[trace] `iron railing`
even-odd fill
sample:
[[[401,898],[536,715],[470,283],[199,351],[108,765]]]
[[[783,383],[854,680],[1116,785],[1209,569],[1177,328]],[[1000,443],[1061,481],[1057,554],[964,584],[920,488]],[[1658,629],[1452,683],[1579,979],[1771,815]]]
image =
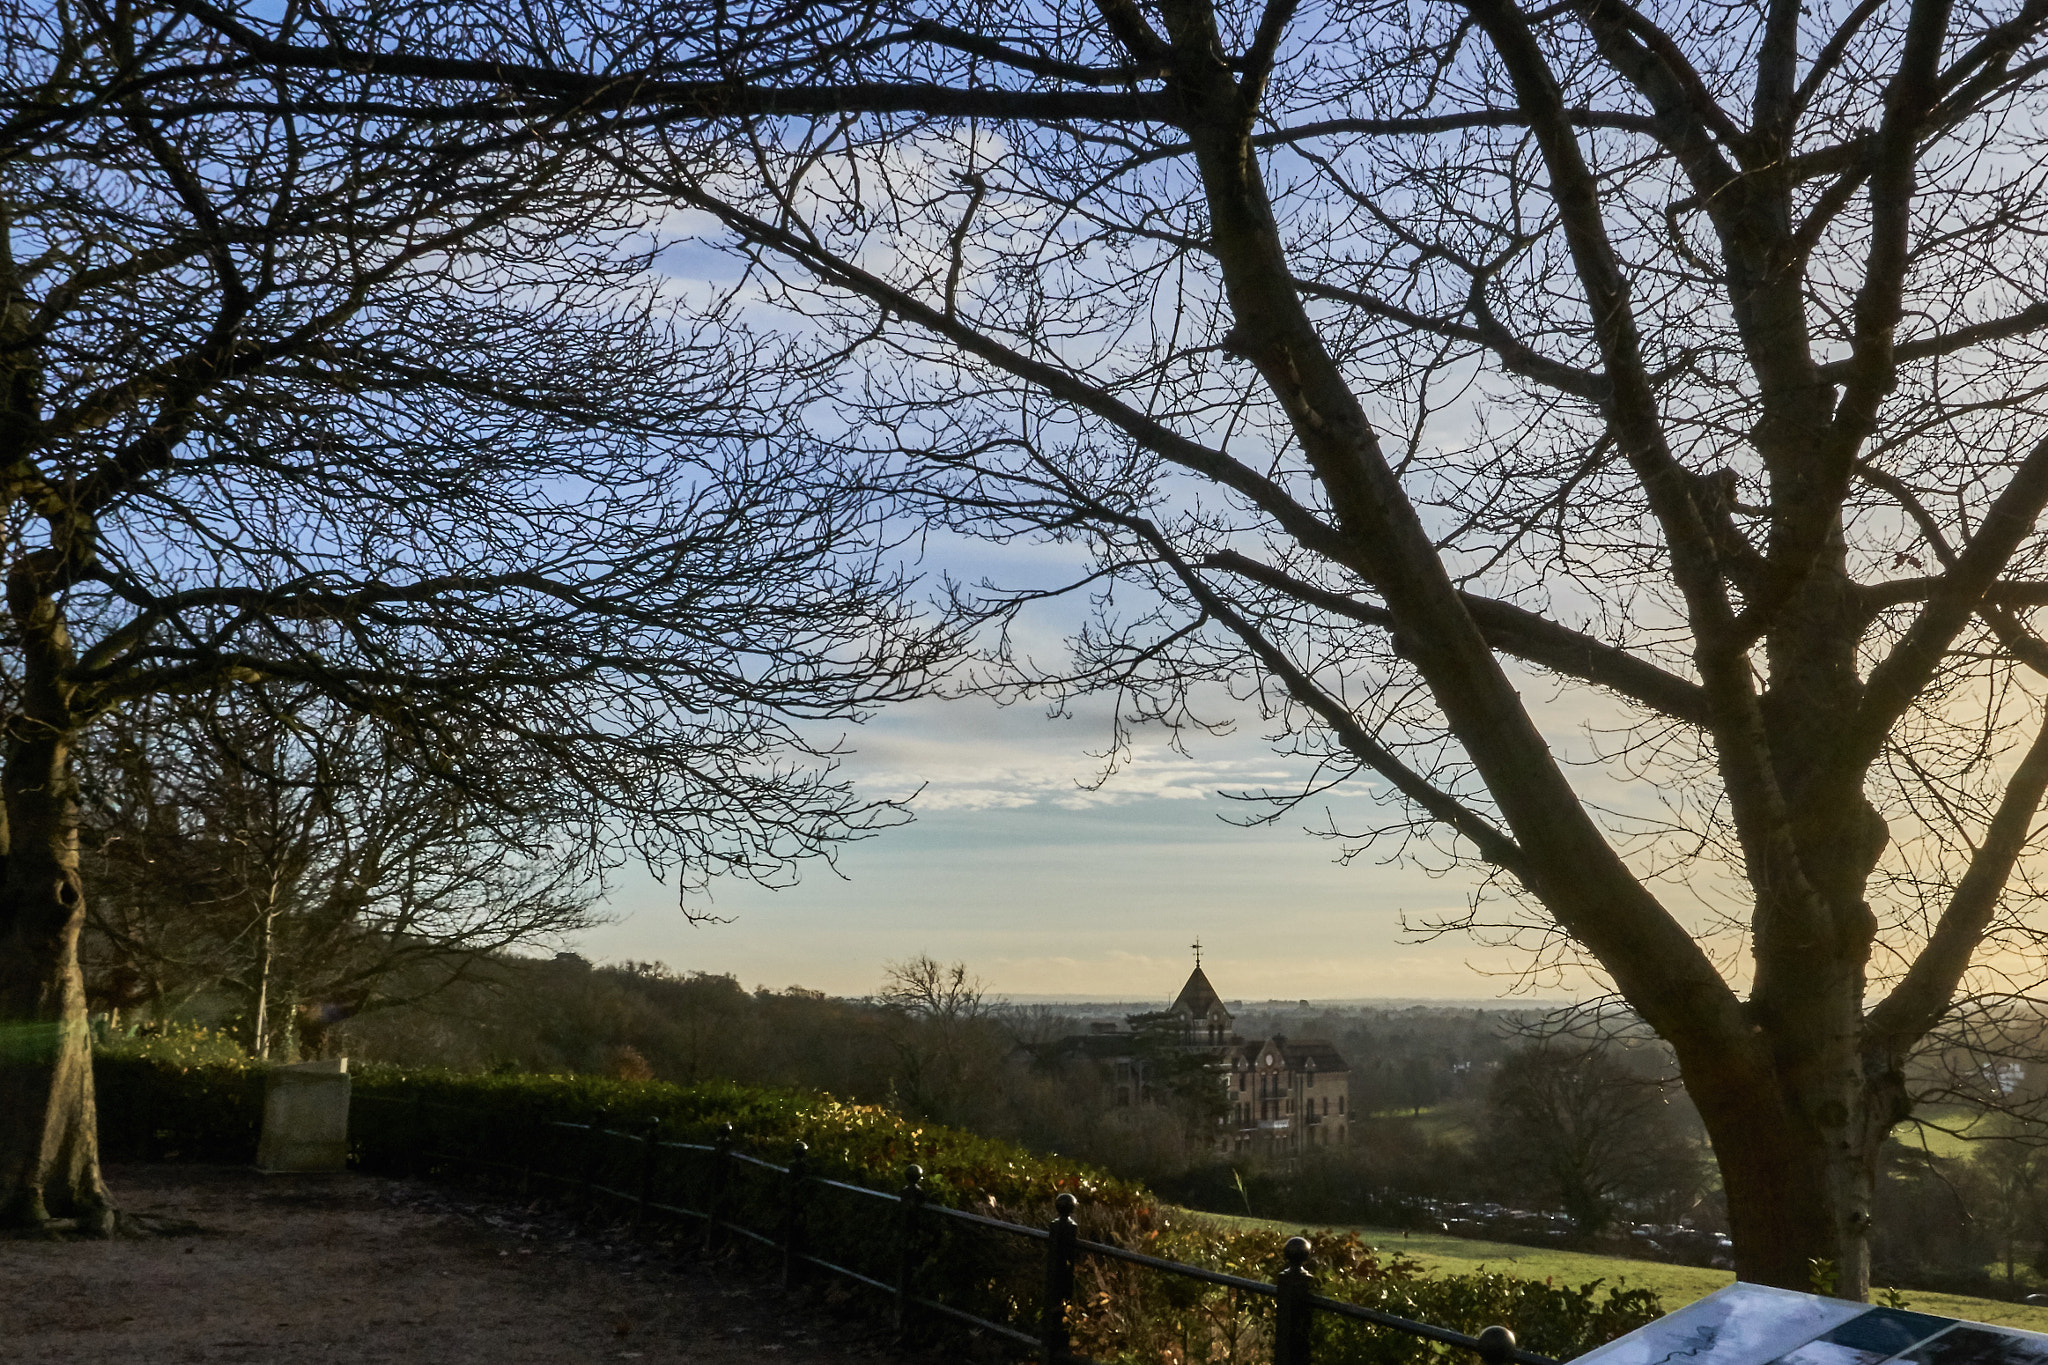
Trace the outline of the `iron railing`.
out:
[[[729,1125],[712,1144],[662,1140],[656,1119],[627,1132],[557,1119],[543,1123],[568,1169],[550,1169],[533,1157],[511,1162],[438,1143],[436,1112],[482,1117],[469,1110],[424,1099],[357,1094],[354,1102],[407,1109],[406,1172],[422,1176],[438,1161],[515,1175],[522,1193],[541,1181],[562,1188],[589,1210],[602,1198],[629,1212],[635,1225],[657,1215],[701,1224],[707,1249],[729,1235],[757,1244],[779,1257],[783,1285],[793,1288],[809,1270],[821,1271],[890,1297],[899,1330],[920,1310],[1034,1350],[1042,1365],[1095,1365],[1071,1350],[1067,1312],[1074,1299],[1076,1264],[1088,1255],[1273,1300],[1272,1365],[1310,1365],[1316,1314],[1328,1314],[1474,1353],[1487,1365],[1558,1365],[1551,1358],[1520,1349],[1508,1328],[1492,1325],[1475,1336],[1317,1294],[1309,1265],[1312,1249],[1306,1237],[1293,1237],[1284,1245],[1284,1265],[1271,1282],[1211,1270],[1083,1238],[1075,1221],[1076,1196],[1059,1193],[1053,1218],[1044,1228],[992,1218],[926,1200],[920,1167],[909,1165],[902,1189],[892,1192],[828,1178],[808,1170],[806,1146],[799,1142],[790,1165],[778,1164],[734,1148]],[[916,1282],[923,1233],[937,1223],[991,1235],[1043,1243],[1044,1274],[1035,1332],[920,1293]],[[812,1201],[821,1189],[894,1208],[894,1274],[887,1278],[815,1254],[806,1233]],[[749,1169],[780,1181],[778,1225],[771,1231],[740,1221],[732,1195],[736,1175]],[[664,1156],[686,1155],[702,1163],[697,1205],[658,1196]],[[633,1189],[598,1179],[608,1167],[633,1174]],[[638,1159],[619,1161],[617,1143]]]

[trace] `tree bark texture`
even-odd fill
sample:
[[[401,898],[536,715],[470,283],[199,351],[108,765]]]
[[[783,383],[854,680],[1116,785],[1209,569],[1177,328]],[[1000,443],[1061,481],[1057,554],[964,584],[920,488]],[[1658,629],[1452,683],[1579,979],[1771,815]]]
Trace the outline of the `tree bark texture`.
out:
[[[19,1227],[72,1218],[84,1230],[103,1233],[111,1228],[112,1210],[99,1168],[89,1029],[77,944],[86,913],[77,842],[78,807],[71,769],[70,738],[61,707],[36,707],[32,701],[10,726],[0,781],[4,781],[6,833],[4,873],[0,873],[0,1068],[0,1224]],[[50,695],[48,671],[41,671],[44,698]],[[30,693],[36,696],[36,671],[32,671]]]

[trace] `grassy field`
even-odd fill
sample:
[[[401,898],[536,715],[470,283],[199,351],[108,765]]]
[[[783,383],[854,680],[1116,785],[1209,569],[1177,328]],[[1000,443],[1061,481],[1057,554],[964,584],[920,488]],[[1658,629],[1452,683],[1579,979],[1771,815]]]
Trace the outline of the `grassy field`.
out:
[[[1355,1231],[1368,1243],[1409,1256],[1435,1271],[1466,1273],[1484,1268],[1523,1277],[1554,1279],[1574,1285],[1597,1279],[1656,1290],[1668,1311],[1685,1305],[1731,1282],[1734,1276],[1726,1271],[1420,1233],[1410,1234],[1394,1229],[1362,1227],[1336,1231]],[[1907,1305],[1919,1311],[2048,1332],[2048,1308],[1905,1289]],[[1312,1231],[1284,1222],[1190,1212],[1188,1216],[1240,1226],[1261,1226],[1286,1231]]]
[[[1909,1121],[1900,1125],[1894,1133],[1901,1143],[1922,1148],[1940,1157],[1959,1158],[1974,1156],[1983,1150],[1984,1143],[1970,1140],[1980,1129],[1986,1134],[1998,1132],[1996,1121],[1981,1113],[1930,1106],[1920,1111],[1927,1123],[1919,1124]]]
[[[1468,1143],[1473,1134],[1473,1105],[1446,1103],[1423,1107],[1418,1111],[1403,1107],[1391,1108],[1375,1111],[1365,1117],[1381,1122],[1405,1125],[1426,1139],[1450,1138]]]

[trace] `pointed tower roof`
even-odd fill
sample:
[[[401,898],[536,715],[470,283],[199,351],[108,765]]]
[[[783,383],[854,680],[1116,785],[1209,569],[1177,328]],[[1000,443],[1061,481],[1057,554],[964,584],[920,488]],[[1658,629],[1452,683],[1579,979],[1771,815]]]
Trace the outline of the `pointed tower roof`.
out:
[[[1196,965],[1171,1008],[1175,1012],[1185,1011],[1193,1017],[1207,1017],[1213,1011],[1224,1011],[1220,998],[1200,966]]]

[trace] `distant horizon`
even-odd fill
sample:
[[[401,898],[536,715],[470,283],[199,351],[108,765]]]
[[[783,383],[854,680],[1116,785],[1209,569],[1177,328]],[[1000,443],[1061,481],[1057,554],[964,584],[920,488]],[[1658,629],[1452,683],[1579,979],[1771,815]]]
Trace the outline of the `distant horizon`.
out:
[[[1519,983],[1549,1002],[1609,995],[1612,987],[1568,966],[1526,983],[1517,979],[1536,959],[1518,948],[1431,929],[1466,917],[1486,879],[1478,869],[1341,857],[1348,845],[1307,831],[1371,829],[1387,816],[1369,779],[1345,785],[1273,826],[1242,824],[1255,810],[1225,793],[1282,789],[1307,781],[1312,763],[1273,753],[1250,718],[1235,734],[1185,736],[1186,754],[1149,730],[1133,734],[1129,761],[1105,781],[1097,758],[1112,729],[1108,708],[1084,698],[1062,717],[973,698],[894,707],[847,734],[842,773],[874,798],[915,794],[915,822],[839,849],[835,866],[811,863],[798,884],[774,890],[731,879],[689,899],[694,925],[678,907],[676,890],[632,865],[615,871],[603,906],[615,919],[580,936],[574,948],[586,957],[661,961],[678,970],[729,973],[748,987],[798,985],[852,998],[880,990],[889,964],[920,956],[964,964],[990,991],[1024,1004],[1170,1000],[1186,979],[1198,937],[1212,982],[1225,999],[1402,1002],[1515,1008]],[[1553,718],[1567,732],[1584,720],[1573,713]],[[1495,896],[1489,920],[1515,912]]]
[[[1573,1003],[1566,999],[1529,999],[1494,997],[1455,997],[1439,998],[1370,996],[1345,998],[1306,997],[1308,1008],[1391,1009],[1428,1008],[1451,1009],[1540,1010],[1560,1008]],[[1160,1008],[1171,1001],[1154,1000],[1104,1000],[1093,996],[993,993],[1001,1002],[1020,1005],[1053,1004],[1104,1010]],[[1268,1007],[1301,1008],[1305,998],[1236,999],[1224,997],[1225,1007],[1252,1009]]]

